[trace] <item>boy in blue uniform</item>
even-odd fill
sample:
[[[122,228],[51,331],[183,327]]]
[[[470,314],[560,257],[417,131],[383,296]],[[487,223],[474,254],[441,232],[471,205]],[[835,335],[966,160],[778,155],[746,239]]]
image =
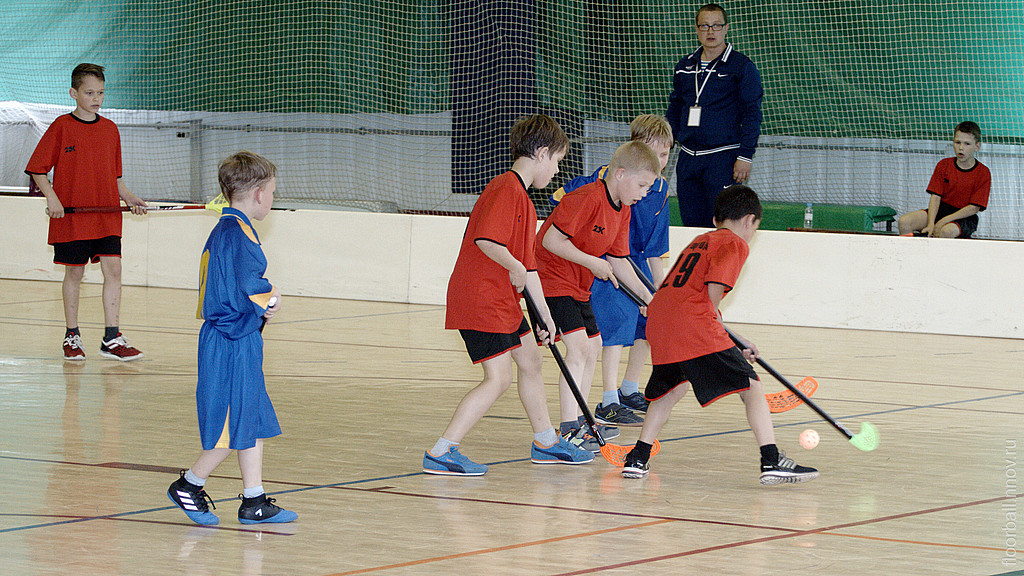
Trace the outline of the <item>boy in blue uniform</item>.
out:
[[[595,279],[591,289],[591,303],[602,339],[602,372],[604,387],[602,401],[596,408],[594,414],[598,421],[612,425],[635,426],[642,424],[643,418],[633,412],[645,412],[649,403],[639,391],[640,374],[649,356],[649,349],[645,335],[646,319],[632,301],[607,280]],[[629,230],[630,258],[637,263],[644,275],[655,285],[661,284],[664,274],[661,256],[669,251],[669,233],[668,186],[666,180],[659,175],[645,197],[632,206]],[[673,143],[672,131],[666,119],[660,115],[646,114],[637,117],[631,124],[631,140],[644,142],[656,153],[662,171],[667,164]],[[606,176],[607,165],[599,168],[591,175],[574,178],[552,196],[552,201],[556,203],[567,193]],[[620,387],[618,383],[618,372],[623,346],[631,347],[625,373]]]
[[[250,220],[264,220],[271,208],[276,187],[276,167],[262,156],[242,151],[221,162],[219,173],[220,188],[229,202],[206,244],[201,260],[199,317],[205,320],[199,335],[198,360],[197,409],[203,452],[190,469],[169,487],[167,495],[195,523],[205,525],[217,524],[220,520],[208,508],[213,502],[204,490],[206,479],[233,451],[237,449],[244,490],[237,517],[242,524],[291,522],[298,514],[277,507],[262,489],[262,463],[263,439],[282,434],[274,409],[266,390],[262,368],[263,344],[260,329],[264,318],[270,319],[281,307],[281,293],[263,276],[268,265]]]

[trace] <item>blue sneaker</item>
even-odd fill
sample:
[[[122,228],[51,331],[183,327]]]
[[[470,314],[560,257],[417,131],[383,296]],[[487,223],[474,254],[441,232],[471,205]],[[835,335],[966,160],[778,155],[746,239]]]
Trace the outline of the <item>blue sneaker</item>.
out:
[[[238,511],[238,518],[240,523],[245,524],[276,523],[284,523],[291,522],[297,519],[297,513],[283,509],[276,505],[274,498],[269,498],[265,493],[249,499],[239,495],[242,502]]]
[[[184,479],[185,472],[183,469],[180,473],[180,478],[171,484],[167,492],[168,498],[185,513],[190,520],[200,525],[219,525],[219,518],[209,510],[211,505],[215,509],[213,502],[202,487],[194,485]]]
[[[601,424],[597,424],[598,430],[606,441],[619,437],[621,433],[618,427]],[[589,427],[588,430],[589,433]]]
[[[637,415],[630,409],[617,403],[608,405],[602,403],[597,405],[594,414],[595,419],[599,422],[607,424],[614,424],[627,427],[639,427],[643,425],[644,418]]]
[[[624,395],[621,389],[618,392],[619,403],[624,406],[631,409],[636,412],[646,413],[650,403],[645,397],[643,393],[637,392],[628,395]]]
[[[459,452],[458,446],[451,446],[447,453],[439,457],[433,455],[428,451],[424,452],[423,465],[423,472],[430,474],[469,476],[480,476],[486,473],[488,466],[474,462]]]
[[[542,447],[535,440],[531,445],[531,459],[534,464],[565,464],[572,465],[589,463],[594,460],[594,454],[588,450],[582,449],[560,437],[556,443],[548,447]]]

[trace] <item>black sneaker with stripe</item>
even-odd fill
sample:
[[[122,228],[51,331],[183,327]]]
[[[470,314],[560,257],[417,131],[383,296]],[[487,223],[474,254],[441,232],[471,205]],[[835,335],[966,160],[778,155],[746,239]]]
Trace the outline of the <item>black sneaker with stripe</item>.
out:
[[[786,483],[799,483],[813,480],[819,476],[818,470],[808,467],[797,465],[793,459],[786,457],[784,453],[780,452],[778,462],[773,464],[768,464],[762,463],[761,467],[760,482],[763,485],[774,485]]]
[[[242,502],[238,511],[238,518],[240,523],[245,524],[270,523],[284,523],[291,522],[297,519],[297,513],[283,509],[275,504],[276,499],[267,497],[266,493],[252,498],[246,498],[240,494],[239,498]]]
[[[626,478],[644,478],[649,472],[649,462],[641,458],[637,453],[635,448],[626,454],[624,466],[622,472],[622,476]]]
[[[210,507],[216,508],[212,500],[202,487],[194,485],[185,480],[185,470],[181,470],[179,479],[172,483],[167,492],[168,498],[183,511],[190,520],[200,525],[215,525],[219,524],[219,518],[210,511]]]

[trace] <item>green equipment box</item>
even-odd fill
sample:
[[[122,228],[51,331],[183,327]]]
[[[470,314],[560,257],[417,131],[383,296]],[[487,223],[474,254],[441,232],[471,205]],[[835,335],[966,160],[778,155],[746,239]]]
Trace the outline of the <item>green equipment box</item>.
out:
[[[870,206],[827,204],[812,204],[814,216],[813,221],[813,229],[861,232],[877,232],[876,226],[884,223],[885,231],[891,232],[897,210],[884,206]],[[763,216],[760,228],[767,230],[784,230],[803,227],[806,203],[782,202],[763,202]],[[677,199],[669,198],[672,225],[682,225]]]

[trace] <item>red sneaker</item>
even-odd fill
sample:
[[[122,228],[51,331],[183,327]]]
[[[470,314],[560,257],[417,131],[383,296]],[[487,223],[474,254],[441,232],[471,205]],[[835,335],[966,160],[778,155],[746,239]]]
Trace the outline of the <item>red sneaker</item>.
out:
[[[122,334],[118,333],[116,337],[108,341],[103,341],[100,348],[100,355],[104,357],[121,361],[130,361],[142,358],[143,354],[138,350],[128,344]]]
[[[81,338],[79,334],[70,333],[66,335],[63,344],[64,361],[83,361],[86,359]]]

